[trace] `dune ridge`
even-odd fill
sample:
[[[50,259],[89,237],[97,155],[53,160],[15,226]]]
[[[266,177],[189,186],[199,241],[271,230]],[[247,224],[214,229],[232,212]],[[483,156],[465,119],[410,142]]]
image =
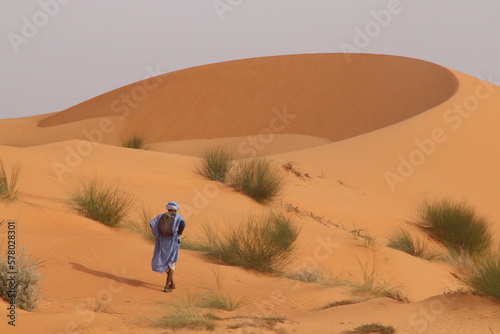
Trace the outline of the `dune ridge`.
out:
[[[458,82],[453,73],[442,67],[428,62],[402,57],[361,54],[352,56],[350,62],[341,54],[309,54],[246,59],[202,66],[169,73],[120,88],[65,110],[37,120],[37,128],[32,135],[41,134],[42,140],[55,130],[62,139],[81,139],[92,140],[92,136],[85,136],[74,129],[85,128],[90,132],[99,126],[95,118],[112,118],[113,133],[102,138],[104,143],[116,145],[134,135],[141,135],[150,143],[177,140],[219,138],[252,135],[265,131],[313,136],[337,141],[372,131],[409,118],[449,99],[457,90]]]

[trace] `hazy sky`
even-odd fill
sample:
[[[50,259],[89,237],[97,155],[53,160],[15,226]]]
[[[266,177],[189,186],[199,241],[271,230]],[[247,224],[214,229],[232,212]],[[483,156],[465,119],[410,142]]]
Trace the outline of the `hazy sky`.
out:
[[[159,74],[188,67],[229,60],[261,56],[302,53],[341,52],[347,48],[360,52],[400,55],[427,60],[479,77],[500,83],[500,0],[250,0],[81,0],[1,0],[0,5],[0,65],[0,118],[18,117],[59,111],[111,90],[142,79],[151,73]]]

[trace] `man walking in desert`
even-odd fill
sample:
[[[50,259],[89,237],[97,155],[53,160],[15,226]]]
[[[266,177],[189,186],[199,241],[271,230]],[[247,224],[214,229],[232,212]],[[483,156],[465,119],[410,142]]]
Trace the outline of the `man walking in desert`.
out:
[[[182,216],[176,212],[180,209],[178,202],[169,202],[166,206],[167,212],[159,215],[157,217],[150,221],[152,232],[156,237],[156,241],[152,261],[152,270],[156,272],[167,274],[166,282],[163,292],[170,292],[176,288],[174,280],[174,272],[177,261],[181,241],[180,237],[185,227],[185,222]]]

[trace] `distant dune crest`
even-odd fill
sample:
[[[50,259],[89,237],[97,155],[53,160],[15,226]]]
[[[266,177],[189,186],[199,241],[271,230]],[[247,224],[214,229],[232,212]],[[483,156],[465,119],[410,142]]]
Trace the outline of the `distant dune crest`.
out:
[[[150,143],[179,140],[232,137],[257,134],[263,129],[269,128],[276,115],[285,117],[284,128],[279,123],[280,133],[307,135],[336,141],[362,134],[396,123],[416,115],[449,99],[458,90],[458,82],[454,74],[445,68],[425,61],[395,56],[360,54],[351,54],[348,62],[344,54],[306,54],[256,58],[212,64],[178,71],[135,83],[115,90],[43,119],[38,124],[39,128],[56,127],[100,117],[115,117],[119,129],[105,139],[108,144],[116,144],[134,134],[141,134]]]

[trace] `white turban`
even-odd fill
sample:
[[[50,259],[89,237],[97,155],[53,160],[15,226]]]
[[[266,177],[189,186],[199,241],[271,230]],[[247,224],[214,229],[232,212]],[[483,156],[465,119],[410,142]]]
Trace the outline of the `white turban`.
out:
[[[169,210],[173,210],[178,211],[179,209],[180,208],[178,203],[176,202],[170,202],[166,205],[166,209]]]

